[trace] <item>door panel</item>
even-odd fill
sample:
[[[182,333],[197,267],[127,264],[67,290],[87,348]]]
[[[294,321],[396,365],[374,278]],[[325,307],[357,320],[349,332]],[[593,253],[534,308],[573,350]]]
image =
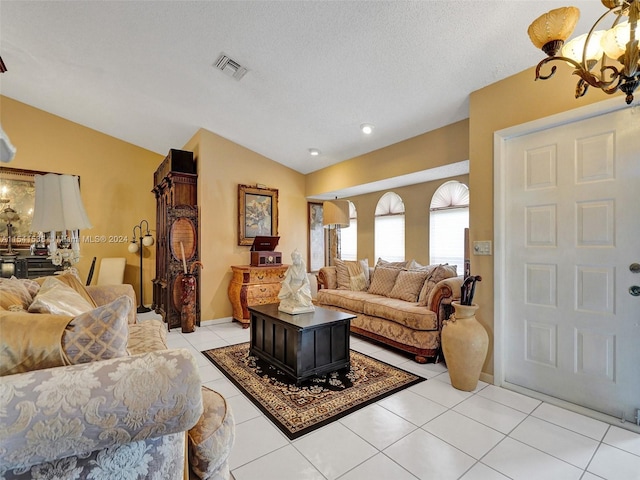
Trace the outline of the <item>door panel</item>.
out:
[[[504,287],[504,369],[506,381],[611,415],[632,420],[640,403],[640,298],[628,294],[630,284],[640,285],[640,274],[631,273],[629,265],[640,260],[640,120],[629,108],[511,139],[506,142],[505,182]]]

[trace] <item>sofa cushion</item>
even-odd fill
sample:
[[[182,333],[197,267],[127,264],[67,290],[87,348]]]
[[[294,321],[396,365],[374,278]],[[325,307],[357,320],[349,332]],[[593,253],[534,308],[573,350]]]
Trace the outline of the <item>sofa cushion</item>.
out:
[[[123,296],[108,304],[91,310],[75,317],[67,326],[62,338],[62,347],[69,364],[87,363],[93,361],[104,360],[128,355],[127,348],[128,334],[127,319],[130,309],[134,307],[132,301],[129,297]]]
[[[23,285],[28,291],[32,298],[33,299],[39,290],[40,288],[40,282],[39,284],[36,280],[30,279],[26,279],[22,278],[18,279],[12,275],[11,280],[17,280],[23,284]]]
[[[452,265],[445,264],[441,265],[437,265],[436,267],[427,278],[424,283],[424,285],[419,295],[418,302],[421,305],[426,306],[429,294],[435,285],[442,280],[457,276],[457,265]]]
[[[53,367],[65,365],[65,357],[61,345],[61,338],[68,323],[72,320],[71,316],[45,314],[33,314],[23,310],[15,312],[0,311],[0,329],[2,340],[0,344],[0,376],[8,375]]]
[[[336,258],[334,261],[336,265],[337,283],[337,288],[346,290],[363,291],[367,290],[369,283],[369,274],[368,259],[366,259],[355,261],[346,261]]]
[[[131,298],[134,305],[136,304],[136,296],[132,285],[128,284],[121,284],[117,285],[101,285],[87,286],[86,289],[91,297],[98,306],[104,305],[109,303],[121,296],[128,296]],[[136,323],[137,317],[137,313],[136,308],[132,308],[129,314],[128,323],[132,324]]]
[[[337,276],[337,269],[334,265],[320,268],[319,276],[319,280],[322,280],[323,284],[323,288],[328,289],[338,289]]]
[[[77,316],[20,312],[0,312],[0,331],[2,331],[2,342],[0,346],[0,376],[60,366],[113,358],[128,355],[126,348],[128,335],[127,324],[127,316],[134,303],[127,297],[121,297],[113,302]]]
[[[360,315],[351,321],[351,328],[353,332],[370,337],[382,342],[402,348],[402,346],[413,347],[408,350],[420,354],[434,355],[440,345],[440,332],[437,330],[416,330],[378,317],[374,317],[366,315]],[[428,349],[432,351],[427,353]]]
[[[29,290],[21,280],[16,278],[12,278],[8,279],[0,279],[0,306],[7,310],[27,310],[32,301],[32,296]]]
[[[365,302],[378,296],[364,292],[332,289],[334,290],[324,289],[318,290],[317,303],[320,305],[326,305],[348,310],[355,313],[363,313]]]
[[[7,310],[14,311],[20,311],[24,310],[23,302],[19,295],[13,292],[0,289],[0,307],[3,311]]]
[[[49,278],[54,278],[57,280],[70,287],[80,295],[84,299],[94,308],[98,306],[98,305],[93,299],[85,287],[75,274],[68,272],[63,273],[54,277],[40,277],[33,281],[39,286],[43,285],[45,281]]]
[[[419,294],[423,286],[428,273],[426,271],[416,270],[401,270],[398,275],[392,290],[389,295],[389,297],[407,301],[408,302],[417,302]]]
[[[389,268],[378,266],[376,266],[372,280],[368,290],[369,293],[379,295],[388,296],[392,290],[397,277],[401,270],[397,268]]]
[[[29,313],[46,313],[75,316],[92,310],[95,307],[72,288],[56,278],[52,277],[47,277],[33,301],[28,308]]]
[[[436,313],[429,310],[423,306],[397,299],[377,296],[379,297],[371,298],[364,304],[364,315],[386,319],[415,330],[437,330],[437,318]]]
[[[146,320],[138,323],[128,325],[129,333],[129,337],[127,347],[130,355],[135,355],[148,352],[167,349],[167,343],[166,326],[162,321],[156,320]]]

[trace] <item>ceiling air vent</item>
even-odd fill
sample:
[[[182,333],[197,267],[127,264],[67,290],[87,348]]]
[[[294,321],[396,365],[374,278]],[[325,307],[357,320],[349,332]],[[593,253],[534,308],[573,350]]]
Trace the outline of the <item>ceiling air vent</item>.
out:
[[[221,54],[215,63],[215,67],[234,79],[239,80],[246,74],[248,70],[222,52]]]

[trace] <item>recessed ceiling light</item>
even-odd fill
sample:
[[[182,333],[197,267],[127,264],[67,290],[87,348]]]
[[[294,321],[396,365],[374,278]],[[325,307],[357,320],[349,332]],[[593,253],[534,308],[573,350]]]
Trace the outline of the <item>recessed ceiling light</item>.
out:
[[[372,133],[374,128],[374,125],[365,123],[360,126],[362,132],[368,135]]]
[[[320,155],[320,151],[318,149],[314,148],[311,148],[308,150],[310,155],[315,156],[316,156]]]

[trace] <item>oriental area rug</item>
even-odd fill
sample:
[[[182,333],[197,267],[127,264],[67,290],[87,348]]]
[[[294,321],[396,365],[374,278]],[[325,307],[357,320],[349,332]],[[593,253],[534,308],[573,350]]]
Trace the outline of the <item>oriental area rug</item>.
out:
[[[381,399],[426,379],[395,367],[355,351],[350,352],[350,369],[315,377],[302,382],[301,386],[296,386],[294,381],[281,371],[255,356],[249,356],[249,342],[235,345],[208,350],[201,352],[216,366],[291,440],[299,437]]]

